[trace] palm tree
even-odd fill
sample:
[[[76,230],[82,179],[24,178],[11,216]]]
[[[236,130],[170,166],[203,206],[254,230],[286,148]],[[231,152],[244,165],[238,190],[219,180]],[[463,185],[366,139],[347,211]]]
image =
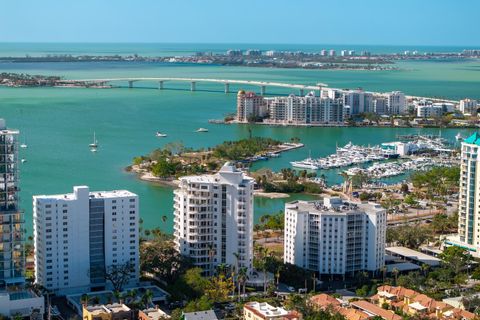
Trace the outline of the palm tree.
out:
[[[82,305],[87,306],[88,306],[88,305],[90,301],[90,297],[86,294],[84,294],[82,295],[80,300]]]
[[[234,283],[235,285],[235,281],[237,281],[238,291],[240,291],[240,284],[238,280],[239,265],[239,261],[240,255],[238,252],[234,252],[233,254],[235,258],[235,267],[233,271],[232,280]],[[237,280],[235,276],[235,275],[237,275]]]
[[[150,289],[147,289],[143,295],[142,298],[142,303],[143,303],[145,308],[148,308],[151,303],[152,303],[153,293]]]
[[[399,272],[400,272],[398,268],[397,269],[396,267],[392,269],[392,274],[394,275],[395,281],[395,285],[397,285],[398,276]]]
[[[278,289],[279,284],[280,274],[281,270],[282,272],[283,267],[281,266],[279,266],[276,271],[275,275],[276,279],[276,284]]]
[[[383,278],[382,282],[385,283],[385,281],[387,270],[386,266],[384,266],[380,268],[380,272],[382,273],[382,280]]]
[[[239,270],[237,278],[240,285],[242,286],[243,286],[243,290],[242,291],[243,295],[245,295],[245,289],[246,283],[249,277],[248,276],[248,269],[245,267],[241,267]],[[241,297],[240,294],[240,286],[239,287],[239,298]]]
[[[210,270],[209,271],[209,275],[212,275],[213,269],[213,258],[215,254],[215,251],[213,243],[209,243],[207,244],[208,250],[209,262],[209,266]]]
[[[431,267],[427,264],[422,264],[421,266],[421,270],[426,278],[427,274],[427,273],[430,268]]]
[[[227,268],[228,269],[226,264],[224,263],[220,263],[222,264],[217,265],[217,274],[226,276],[227,272]]]

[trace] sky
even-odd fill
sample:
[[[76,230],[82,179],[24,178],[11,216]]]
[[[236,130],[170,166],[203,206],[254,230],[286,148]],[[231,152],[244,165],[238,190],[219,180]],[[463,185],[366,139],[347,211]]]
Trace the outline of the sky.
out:
[[[480,11],[480,1],[475,0],[283,0],[67,0],[2,0],[0,6],[0,42],[133,42],[178,43],[221,43],[338,44],[399,45],[439,45],[480,46],[480,26],[477,15]]]

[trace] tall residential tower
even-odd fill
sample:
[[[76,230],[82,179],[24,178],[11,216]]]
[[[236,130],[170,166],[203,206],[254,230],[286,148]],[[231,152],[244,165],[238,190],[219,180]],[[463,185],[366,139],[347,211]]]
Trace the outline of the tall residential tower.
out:
[[[375,272],[385,265],[386,211],[379,204],[371,203],[358,203],[346,202],[339,198],[323,198],[323,201],[297,201],[285,204],[285,223],[284,262],[293,264],[309,270],[316,271],[320,274],[339,275],[352,274],[358,271],[368,271]]]
[[[71,194],[33,196],[33,205],[35,258],[35,283],[53,291],[64,292],[84,292],[88,290],[104,289],[108,284],[105,279],[105,272],[113,266],[130,266],[130,283],[134,284],[138,281],[139,273],[139,219],[138,196],[126,190],[91,192],[87,186],[76,186]]]
[[[20,284],[24,282],[24,271],[25,267],[24,244],[25,239],[24,228],[24,213],[20,210],[19,205],[18,168],[18,142],[17,138],[19,134],[18,130],[7,129],[4,119],[0,119],[0,220],[2,225],[1,236],[0,280],[5,285]]]
[[[227,264],[233,267],[245,267],[251,270],[253,258],[253,190],[254,180],[235,168],[232,164],[226,163],[218,173],[211,175],[189,176],[180,178],[179,188],[174,192],[174,233],[176,245],[180,253],[191,258],[194,265],[202,268],[205,274],[213,274],[215,267],[219,264]]]

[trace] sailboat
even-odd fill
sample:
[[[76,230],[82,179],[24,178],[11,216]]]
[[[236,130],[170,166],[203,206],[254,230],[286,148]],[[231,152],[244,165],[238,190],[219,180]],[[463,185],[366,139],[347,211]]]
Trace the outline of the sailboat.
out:
[[[28,146],[26,143],[26,139],[24,136],[24,140],[22,144],[20,144],[20,148],[27,148]]]
[[[98,147],[98,141],[97,141],[95,132],[94,131],[93,139],[93,143],[89,144],[89,146],[92,152],[96,152]]]

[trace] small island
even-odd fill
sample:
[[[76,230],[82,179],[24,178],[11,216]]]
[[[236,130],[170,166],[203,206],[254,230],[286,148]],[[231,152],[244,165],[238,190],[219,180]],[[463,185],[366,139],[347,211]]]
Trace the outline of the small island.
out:
[[[168,143],[162,148],[157,149],[146,155],[135,157],[132,164],[126,168],[127,171],[136,173],[141,180],[147,181],[173,187],[178,186],[178,178],[184,176],[214,173],[227,161],[234,161],[238,167],[248,169],[251,164],[257,161],[266,161],[270,158],[279,157],[281,152],[303,147],[303,144],[299,143],[297,138],[292,138],[290,142],[282,142],[269,138],[255,137],[233,141],[226,141],[212,148],[195,150],[187,148],[181,143],[177,142]],[[274,173],[267,169],[261,169],[250,174],[256,181],[259,188],[256,192],[256,196],[275,198],[288,197],[288,193],[320,193],[324,185],[320,179],[316,179],[315,173],[308,173],[304,170],[297,172],[290,169],[284,169],[278,173]]]

